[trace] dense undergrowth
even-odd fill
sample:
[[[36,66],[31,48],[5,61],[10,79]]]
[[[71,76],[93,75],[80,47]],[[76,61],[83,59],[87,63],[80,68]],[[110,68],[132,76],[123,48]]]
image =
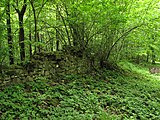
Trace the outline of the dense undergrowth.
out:
[[[6,87],[0,89],[0,118],[3,120],[10,120],[14,119],[27,120],[39,120],[43,119],[60,120],[121,120],[160,120],[160,80],[156,79],[154,75],[150,75],[147,68],[127,62],[120,62],[119,64],[124,70],[126,74],[119,74],[118,72],[110,71],[106,71],[103,73],[106,77],[105,79],[101,79],[87,75],[81,75],[75,74],[65,75],[60,82],[55,82],[54,80],[43,77],[38,77],[30,81],[20,83],[16,83]]]

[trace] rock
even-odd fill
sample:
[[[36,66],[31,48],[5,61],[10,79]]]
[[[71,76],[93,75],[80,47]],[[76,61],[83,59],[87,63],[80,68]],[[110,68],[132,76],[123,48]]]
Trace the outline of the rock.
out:
[[[160,68],[156,67],[151,67],[153,68],[149,68],[149,72],[152,74],[160,73]]]

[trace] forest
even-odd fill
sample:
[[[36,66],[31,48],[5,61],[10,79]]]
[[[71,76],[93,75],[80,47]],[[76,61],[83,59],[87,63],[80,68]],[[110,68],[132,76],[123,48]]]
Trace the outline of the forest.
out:
[[[160,38],[160,0],[1,0],[0,3],[0,120],[160,120]]]

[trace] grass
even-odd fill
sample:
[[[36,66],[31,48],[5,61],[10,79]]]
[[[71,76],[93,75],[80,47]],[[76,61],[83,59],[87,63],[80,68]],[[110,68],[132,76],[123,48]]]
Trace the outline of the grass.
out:
[[[150,75],[147,68],[127,62],[126,61],[118,63],[125,71],[124,75],[119,74],[115,72],[108,71],[104,72],[106,79],[96,79],[91,76],[87,75],[75,75],[77,74],[66,75],[61,82],[57,83],[52,80],[48,79],[44,77],[38,77],[32,81],[16,84],[3,88],[0,93],[0,118],[3,120],[13,120],[17,119],[24,120],[42,120],[40,119],[53,120],[160,120],[160,80],[156,79],[155,75]]]

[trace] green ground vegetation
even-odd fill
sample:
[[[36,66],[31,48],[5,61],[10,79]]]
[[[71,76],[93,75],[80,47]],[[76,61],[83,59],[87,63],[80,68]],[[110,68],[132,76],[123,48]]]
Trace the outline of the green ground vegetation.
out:
[[[48,119],[53,120],[160,120],[160,80],[157,76],[159,75],[151,75],[148,70],[148,66],[135,64],[126,61],[118,62],[124,73],[112,71],[104,71],[103,74],[104,78],[94,77],[90,75],[81,75],[76,74],[64,75],[61,81],[57,82],[52,79],[49,79],[44,76],[42,77],[40,76],[26,82],[14,83],[4,87],[0,91],[0,116],[2,120],[10,120],[14,119],[29,120],[27,119],[34,120]]]

